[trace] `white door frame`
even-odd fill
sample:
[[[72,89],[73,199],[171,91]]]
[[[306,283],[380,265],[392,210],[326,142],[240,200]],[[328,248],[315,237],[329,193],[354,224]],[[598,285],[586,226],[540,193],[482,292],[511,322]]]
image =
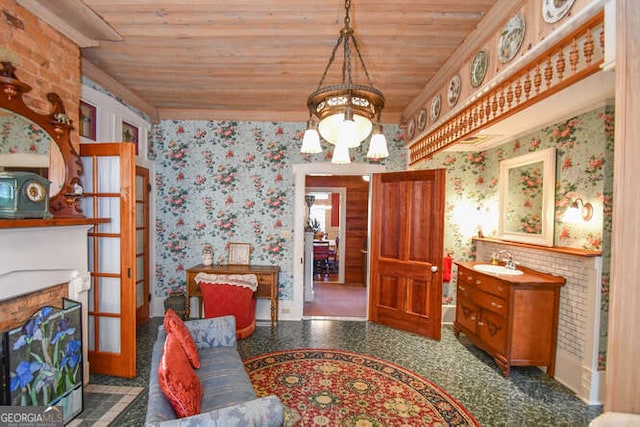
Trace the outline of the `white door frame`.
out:
[[[343,164],[321,163],[306,163],[302,164],[296,164],[292,166],[295,184],[293,239],[293,300],[280,301],[281,312],[278,317],[283,320],[302,320],[304,301],[304,220],[307,207],[305,201],[306,184],[305,180],[307,175],[367,175],[384,172],[386,166],[361,163]]]

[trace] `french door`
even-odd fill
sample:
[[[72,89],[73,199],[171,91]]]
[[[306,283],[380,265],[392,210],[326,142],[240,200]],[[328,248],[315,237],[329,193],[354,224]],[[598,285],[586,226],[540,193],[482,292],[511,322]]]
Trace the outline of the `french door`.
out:
[[[84,166],[82,207],[87,217],[110,218],[110,223],[97,224],[89,233],[89,269],[91,273],[91,288],[89,294],[88,313],[89,317],[88,328],[90,372],[134,378],[136,372],[136,250],[135,149],[132,143],[96,143],[80,145],[80,155]]]
[[[439,340],[441,335],[441,315],[445,185],[446,173],[444,169],[374,174],[372,182],[372,210],[369,320],[392,327],[416,333]]]

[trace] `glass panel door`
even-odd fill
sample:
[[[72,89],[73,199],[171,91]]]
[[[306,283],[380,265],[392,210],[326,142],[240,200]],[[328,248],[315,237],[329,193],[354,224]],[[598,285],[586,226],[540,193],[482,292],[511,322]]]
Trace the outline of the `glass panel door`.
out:
[[[87,217],[110,218],[110,222],[97,224],[89,233],[89,267],[92,277],[88,308],[89,322],[88,340],[90,369],[92,373],[131,377],[135,376],[135,273],[136,269],[135,234],[135,203],[133,187],[135,172],[133,144],[111,143],[81,144],[80,151],[85,173],[83,180],[85,191],[81,203]]]

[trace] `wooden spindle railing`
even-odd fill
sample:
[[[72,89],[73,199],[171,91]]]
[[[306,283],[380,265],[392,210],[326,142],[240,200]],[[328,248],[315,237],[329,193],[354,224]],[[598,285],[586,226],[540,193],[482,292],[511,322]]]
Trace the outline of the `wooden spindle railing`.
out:
[[[517,71],[511,76],[462,109],[455,115],[434,127],[425,135],[409,145],[410,165],[414,164],[431,156],[450,145],[518,112],[523,110],[598,71],[604,60],[604,13],[599,13],[591,19]],[[567,58],[569,63],[569,72],[567,72]],[[598,40],[597,47],[594,39]]]

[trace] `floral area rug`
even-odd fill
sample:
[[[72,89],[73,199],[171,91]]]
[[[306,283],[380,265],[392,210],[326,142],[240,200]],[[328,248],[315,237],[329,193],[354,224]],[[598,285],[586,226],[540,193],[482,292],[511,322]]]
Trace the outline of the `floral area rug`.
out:
[[[278,396],[285,406],[285,426],[479,426],[474,417],[459,403],[445,392],[424,378],[406,369],[383,360],[355,353],[338,350],[310,349],[302,349],[270,353],[246,360],[245,365],[257,395],[261,397],[272,394]]]

